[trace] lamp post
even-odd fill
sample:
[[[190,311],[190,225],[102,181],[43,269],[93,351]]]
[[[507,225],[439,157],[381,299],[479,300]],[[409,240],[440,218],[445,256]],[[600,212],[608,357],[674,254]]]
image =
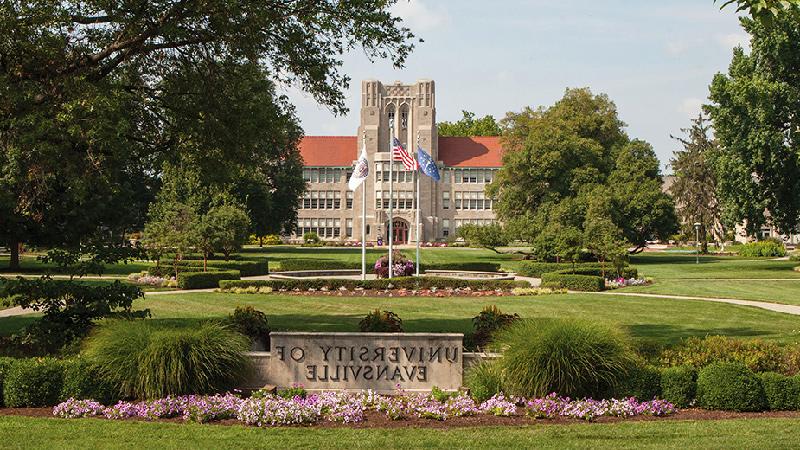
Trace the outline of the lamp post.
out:
[[[695,221],[694,226],[694,227],[696,231],[696,264],[699,264],[700,242],[699,239],[699,232],[701,224],[702,223],[696,222]]]

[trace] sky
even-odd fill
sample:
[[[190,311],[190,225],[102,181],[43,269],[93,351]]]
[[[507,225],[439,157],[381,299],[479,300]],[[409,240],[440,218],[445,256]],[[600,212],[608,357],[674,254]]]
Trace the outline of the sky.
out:
[[[401,0],[392,9],[423,42],[418,44],[403,69],[395,70],[389,60],[369,61],[363,52],[355,51],[345,55],[343,70],[353,79],[347,94],[348,116],[335,116],[306,93],[287,87],[285,92],[296,106],[298,116],[307,135],[355,135],[359,120],[360,80],[372,78],[390,83],[398,80],[409,84],[419,79],[433,79],[436,83],[437,121],[454,121],[460,119],[462,110],[472,111],[479,116],[490,114],[500,120],[508,111],[518,111],[527,106],[549,106],[562,97],[566,88],[589,87],[595,93],[606,93],[616,104],[629,136],[646,140],[653,145],[665,171],[670,158],[679,147],[670,135],[679,135],[707,100],[709,84],[715,73],[726,71],[735,45],[746,46],[748,40],[732,8],[722,10],[711,0],[410,0]]]

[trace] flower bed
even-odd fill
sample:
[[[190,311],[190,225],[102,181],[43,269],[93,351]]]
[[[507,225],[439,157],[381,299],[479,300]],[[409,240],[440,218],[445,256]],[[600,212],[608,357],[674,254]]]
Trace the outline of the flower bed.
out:
[[[624,278],[620,277],[615,279],[607,279],[605,282],[605,289],[615,289],[630,286],[643,286],[651,284],[652,280],[648,278]]]
[[[591,399],[579,400],[557,397],[554,393],[543,399],[512,399],[499,394],[479,404],[463,392],[440,396],[400,392],[393,396],[376,395],[372,390],[359,393],[326,392],[288,398],[270,394],[255,396],[245,399],[232,394],[208,396],[181,396],[141,402],[120,402],[107,408],[92,400],[78,400],[71,398],[53,408],[53,415],[62,418],[103,417],[110,419],[125,419],[136,418],[146,420],[166,419],[179,417],[186,421],[202,423],[228,419],[259,427],[311,424],[323,422],[334,422],[352,424],[364,421],[368,412],[379,413],[391,420],[424,419],[443,421],[456,417],[477,416],[519,416],[524,414],[535,419],[554,419],[559,417],[586,420],[593,420],[599,417],[663,416],[674,414],[678,410],[671,404],[661,400],[642,402],[633,399],[596,401]]]

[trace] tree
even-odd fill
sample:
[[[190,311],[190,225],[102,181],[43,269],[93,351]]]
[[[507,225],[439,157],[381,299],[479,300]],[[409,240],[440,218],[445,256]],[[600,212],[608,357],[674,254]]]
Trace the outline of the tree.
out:
[[[702,241],[702,251],[707,254],[708,248],[708,242],[707,235],[710,231],[718,242],[724,241],[725,229],[721,220],[721,211],[717,195],[717,185],[716,176],[712,162],[715,154],[719,151],[716,141],[709,137],[710,126],[706,118],[701,113],[697,118],[692,120],[692,126],[688,129],[681,129],[687,136],[686,138],[671,136],[682,144],[683,150],[675,151],[671,164],[675,178],[670,190],[676,202],[676,209],[683,224],[701,224],[699,230]]]
[[[751,51],[749,55],[741,48],[736,48],[727,74],[717,73],[710,86],[710,104],[706,108],[714,125],[715,135],[721,147],[713,162],[718,182],[717,188],[724,222],[729,226],[735,223],[743,223],[751,234],[768,222],[785,234],[795,232],[800,224],[800,132],[800,66],[800,12],[794,10],[776,16],[771,26],[746,18],[741,19],[742,26],[751,36]]]
[[[258,167],[266,176],[275,177],[272,167],[288,166],[287,178],[300,177],[296,144],[300,130],[285,98],[274,95],[274,84],[291,84],[299,86],[338,114],[346,112],[343,93],[350,80],[341,70],[342,54],[360,46],[370,58],[389,58],[399,68],[413,47],[413,36],[389,10],[394,1],[370,0],[360,2],[292,0],[194,2],[178,0],[151,2],[136,0],[109,5],[104,1],[5,2],[0,9],[0,241],[12,248],[12,266],[18,265],[17,243],[26,241],[41,245],[64,245],[103,232],[120,240],[126,230],[140,229],[159,184],[160,169],[165,161],[188,164],[201,169],[204,179],[220,184],[231,183],[245,167]],[[275,221],[291,222],[293,212],[281,210]],[[279,196],[290,196],[298,192],[293,188]],[[276,185],[274,178],[263,183]]]
[[[228,204],[224,204],[211,208],[203,218],[203,222],[213,237],[212,238],[213,249],[222,252],[226,260],[230,259],[231,254],[241,249],[248,238],[248,232],[250,225],[250,221],[246,211],[236,205]]]
[[[437,126],[439,136],[499,136],[502,132],[501,128],[492,115],[487,115],[483,117],[476,119],[474,113],[468,111],[462,110],[463,118],[456,122],[440,122]]]
[[[730,5],[735,4],[737,12],[746,12],[766,26],[771,26],[775,18],[783,14],[797,10],[800,5],[800,0],[719,0],[722,4],[720,9],[723,9]],[[718,0],[714,0],[716,4]]]
[[[622,231],[624,238],[639,250],[651,239],[664,238],[676,228],[676,221],[673,203],[670,197],[662,192],[659,163],[651,146],[643,141],[630,139],[623,129],[625,124],[619,119],[615,105],[605,94],[595,95],[588,89],[568,89],[563,98],[548,108],[527,108],[518,113],[509,113],[503,121],[504,139],[503,166],[486,192],[496,200],[498,216],[508,228],[534,244],[534,254],[544,256],[555,250],[546,241],[550,239],[576,241],[571,237],[583,236],[588,210],[602,208],[602,212]],[[562,239],[558,233],[571,235]]]
[[[497,249],[497,247],[507,246],[510,241],[508,235],[503,228],[501,224],[497,223],[481,226],[473,224],[465,224],[458,228],[457,235],[462,238],[471,245],[477,246],[492,250],[496,253],[500,253]]]
[[[584,244],[586,248],[596,256],[601,266],[602,277],[606,277],[605,262],[610,261],[614,262],[621,261],[627,254],[628,244],[623,240],[621,230],[607,217],[588,216],[584,227]]]

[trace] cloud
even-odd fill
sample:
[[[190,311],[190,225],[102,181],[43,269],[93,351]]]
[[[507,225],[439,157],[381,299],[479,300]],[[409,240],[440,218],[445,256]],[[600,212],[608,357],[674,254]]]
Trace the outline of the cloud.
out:
[[[678,111],[690,117],[695,117],[702,111],[703,100],[698,98],[685,98],[678,107]]]
[[[665,49],[668,54],[674,56],[680,55],[686,52],[691,46],[689,42],[685,41],[670,41],[665,44]]]
[[[420,0],[409,0],[396,3],[392,8],[392,12],[403,19],[404,23],[415,33],[429,31],[441,28],[449,23],[450,19],[446,9],[440,6],[432,9]]]
[[[731,49],[735,47],[740,46],[746,49],[749,48],[749,35],[742,33],[729,33],[715,36],[716,42],[725,48]]]

